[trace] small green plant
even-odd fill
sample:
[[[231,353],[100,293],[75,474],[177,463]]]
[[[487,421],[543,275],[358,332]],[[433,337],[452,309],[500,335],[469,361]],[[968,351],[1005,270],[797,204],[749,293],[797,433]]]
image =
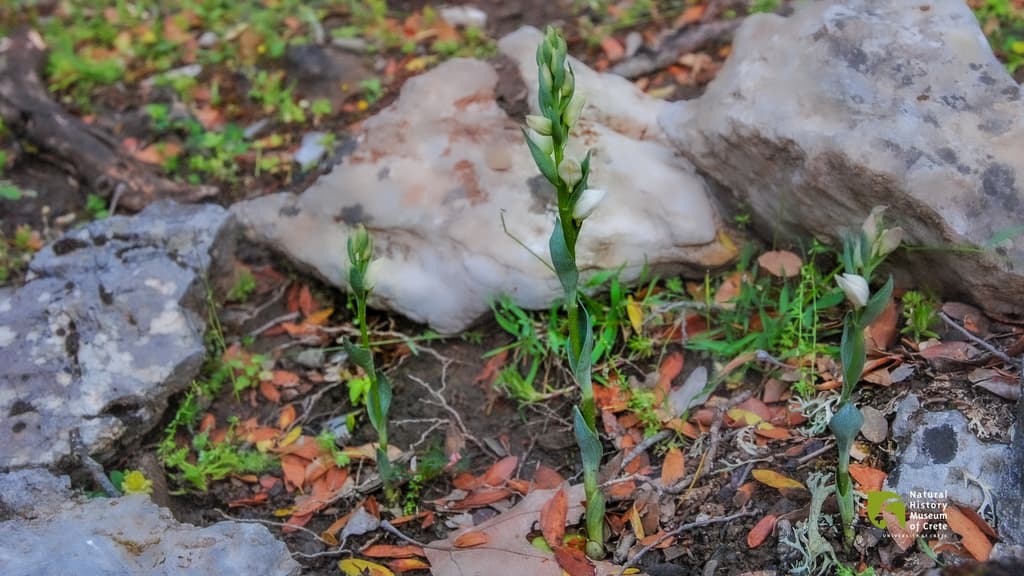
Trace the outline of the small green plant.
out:
[[[235,302],[244,302],[248,300],[256,288],[256,282],[252,272],[247,269],[241,269],[237,275],[226,297],[228,301]]]
[[[320,98],[313,101],[310,105],[310,111],[313,116],[314,122],[315,124],[319,124],[325,116],[329,116],[332,112],[332,108],[330,100],[324,98]]]
[[[360,87],[367,102],[372,105],[379,100],[383,93],[383,87],[379,77],[372,77],[360,82]]]
[[[20,273],[27,267],[33,253],[39,250],[42,245],[38,233],[33,231],[28,225],[22,225],[15,229],[12,239],[7,239],[0,231],[0,284],[8,282],[12,275]]]
[[[915,290],[911,290],[904,293],[901,299],[903,307],[902,313],[905,323],[901,333],[911,335],[916,342],[926,338],[937,338],[938,334],[932,329],[938,321],[937,311],[938,303],[934,297]]]
[[[853,543],[854,495],[849,470],[850,449],[864,422],[863,416],[853,402],[852,393],[861,377],[866,357],[864,330],[888,305],[892,297],[893,281],[891,275],[882,288],[872,294],[869,285],[873,272],[901,242],[903,231],[899,228],[883,229],[882,224],[884,206],[873,209],[858,233],[846,237],[841,261],[845,272],[834,277],[852,307],[846,314],[843,321],[844,328],[840,346],[840,355],[843,377],[839,406],[829,425],[837,441],[838,459],[836,478],[836,492],[843,525],[843,532],[847,546]]]
[[[570,133],[580,116],[584,103],[583,97],[575,95],[575,77],[567,56],[566,42],[552,27],[548,27],[544,39],[537,48],[536,56],[539,78],[538,98],[541,115],[527,116],[527,128],[523,129],[530,152],[541,174],[556,188],[558,214],[549,243],[552,264],[563,289],[563,304],[567,312],[569,335],[568,359],[570,368],[581,391],[580,404],[574,408],[574,432],[581,451],[586,499],[587,555],[594,559],[604,557],[603,527],[605,508],[604,496],[599,487],[597,474],[603,452],[596,425],[596,410],[591,373],[594,337],[591,317],[579,294],[579,272],[576,260],[576,244],[583,224],[605,196],[605,191],[587,188],[590,166],[590,152],[580,161],[564,156]]]
[[[277,113],[280,120],[287,124],[305,122],[305,113],[294,97],[292,85],[286,88],[283,86],[284,72],[269,73],[262,70],[253,78],[253,85],[249,92],[249,97],[261,104],[266,113]]]
[[[110,214],[106,200],[95,194],[91,193],[87,195],[86,202],[84,209],[91,219],[96,220],[106,219]]]
[[[370,345],[369,332],[366,319],[366,309],[367,299],[374,286],[373,246],[372,239],[365,227],[359,223],[348,237],[347,248],[349,267],[348,280],[352,295],[356,302],[356,319],[360,332],[360,344],[355,344],[346,339],[343,344],[351,360],[364,371],[370,383],[365,395],[368,418],[378,435],[377,464],[388,502],[397,503],[396,474],[388,455],[388,415],[392,398],[392,388],[385,374],[376,367]]]
[[[1018,4],[1009,0],[973,0],[968,3],[972,8],[995,53],[1003,60],[1009,72],[1013,75],[1024,63],[1024,9]]]
[[[337,444],[335,435],[329,430],[325,430],[316,437],[316,441],[322,452],[329,453],[336,466],[340,468],[347,466],[350,462],[350,457],[341,451]]]

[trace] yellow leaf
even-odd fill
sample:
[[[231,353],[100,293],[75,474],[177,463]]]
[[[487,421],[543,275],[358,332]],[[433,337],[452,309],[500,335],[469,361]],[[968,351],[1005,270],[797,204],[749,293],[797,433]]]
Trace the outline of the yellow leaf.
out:
[[[278,447],[284,447],[289,445],[295,442],[302,434],[302,426],[296,426],[278,443]]]
[[[361,559],[350,558],[339,561],[338,566],[342,573],[348,576],[394,576],[393,572],[385,566]]]
[[[752,473],[755,479],[768,486],[778,489],[795,489],[806,490],[806,487],[800,482],[775,471],[764,469],[755,469]]]
[[[305,318],[304,324],[311,325],[323,325],[333,313],[333,308],[327,308],[314,312]]]
[[[421,72],[436,61],[438,57],[431,55],[427,56],[422,56],[411,59],[405,65],[405,69],[410,72]]]
[[[641,332],[643,320],[643,312],[640,304],[634,301],[631,295],[627,296],[626,309],[629,320],[631,325],[636,332]]]
[[[152,481],[147,479],[142,472],[135,470],[126,472],[122,484],[122,489],[125,494],[135,494],[140,493],[151,494],[153,490],[153,485]]]
[[[296,506],[289,506],[291,507],[280,508],[273,511],[273,515],[276,517],[286,517],[290,516],[294,513],[297,508]]]
[[[733,408],[727,411],[727,415],[734,420],[746,426],[755,426],[762,422],[762,418],[754,412],[739,408]]]

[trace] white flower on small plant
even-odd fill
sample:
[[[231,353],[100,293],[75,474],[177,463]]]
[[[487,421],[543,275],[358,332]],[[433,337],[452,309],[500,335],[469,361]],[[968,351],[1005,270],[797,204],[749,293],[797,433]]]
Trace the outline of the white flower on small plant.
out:
[[[572,158],[565,158],[558,167],[558,173],[562,180],[568,187],[571,190],[582,177],[582,169],[579,162]]]
[[[607,193],[601,189],[585,189],[581,194],[573,208],[572,216],[576,221],[581,221],[590,216],[603,200]]]
[[[551,120],[543,116],[537,115],[526,115],[526,122],[527,126],[541,135],[550,136],[552,131],[552,124]]]
[[[870,297],[870,288],[865,278],[857,274],[844,273],[835,277],[838,284],[845,294],[848,299],[855,309],[860,309],[866,305]]]

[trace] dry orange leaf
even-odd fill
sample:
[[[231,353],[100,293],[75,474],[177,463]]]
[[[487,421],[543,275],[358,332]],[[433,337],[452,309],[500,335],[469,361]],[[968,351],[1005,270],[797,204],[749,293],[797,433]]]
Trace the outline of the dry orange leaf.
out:
[[[507,456],[497,462],[489,468],[482,478],[482,484],[486,486],[497,487],[505,483],[513,474],[518,464],[518,458],[515,456]]]
[[[950,528],[962,537],[962,545],[977,560],[981,562],[987,561],[991,553],[993,545],[982,529],[955,505],[947,505],[945,509],[946,521]]]
[[[557,491],[552,497],[542,508],[540,516],[540,524],[543,535],[549,546],[554,548],[562,545],[562,541],[565,533],[565,525],[568,508],[567,496],[563,487]]]
[[[464,533],[456,538],[453,543],[458,548],[470,548],[485,544],[490,540],[486,532],[478,531]]]
[[[849,467],[849,472],[852,477],[861,487],[863,492],[880,491],[887,476],[885,472],[865,465],[853,463]]]
[[[502,350],[501,352],[489,358],[482,369],[473,380],[474,384],[482,384],[489,389],[494,383],[500,371],[507,362],[508,354],[508,350]]]
[[[309,314],[304,320],[302,324],[314,326],[319,326],[325,324],[326,322],[333,313],[333,308],[326,308]]]
[[[462,510],[490,505],[510,497],[513,493],[512,491],[504,488],[490,488],[486,487],[477,490],[471,493],[466,497],[459,501],[449,504],[448,508],[454,510]]]
[[[282,430],[286,429],[295,421],[297,416],[295,407],[291,404],[288,404],[281,409],[278,421],[278,428]]]
[[[390,569],[397,573],[402,573],[420,570],[430,570],[430,564],[417,558],[400,558],[387,563]]]
[[[788,429],[774,426],[773,424],[766,422],[761,422],[753,429],[756,435],[775,440],[785,440],[790,438],[791,436]]]
[[[276,386],[285,387],[293,387],[299,384],[300,380],[298,375],[292,372],[285,370],[272,370],[272,378],[271,382]]]
[[[654,390],[655,400],[660,403],[667,397],[671,389],[671,383],[680,373],[684,365],[684,358],[682,354],[678,352],[673,352],[666,357],[659,368],[659,377]]]
[[[272,382],[268,381],[260,381],[259,388],[260,394],[267,400],[276,404],[280,403],[281,397],[280,392]]]
[[[573,548],[559,546],[554,548],[554,552],[557,563],[561,568],[571,576],[595,576],[596,572],[595,567],[583,551]]]
[[[747,536],[748,547],[752,549],[756,548],[762,544],[772,532],[775,526],[777,519],[775,515],[768,514],[760,520],[755,525],[750,531]]]
[[[286,483],[296,488],[301,488],[305,481],[306,461],[302,458],[292,455],[283,455],[281,458],[281,465]]]
[[[803,263],[801,257],[791,251],[769,251],[764,253],[757,259],[760,267],[774,276],[785,278],[791,278],[799,274]]]
[[[738,508],[744,507],[751,499],[757,487],[757,482],[746,482],[738,488],[733,497],[733,503]]]
[[[560,486],[564,481],[563,477],[556,471],[544,465],[539,465],[533,476],[534,487],[538,489],[551,489]]]
[[[289,311],[297,311],[301,312],[303,316],[308,317],[312,315],[317,309],[317,304],[308,285],[303,285],[297,290],[295,305],[295,309]]]
[[[424,557],[424,553],[422,547],[415,545],[397,545],[375,544],[361,551],[359,555],[372,558],[408,558],[416,556]]]
[[[661,474],[661,481],[663,486],[672,486],[685,476],[685,463],[683,454],[679,448],[672,447],[667,453],[664,459]]]
[[[754,478],[763,484],[780,490],[785,489],[795,489],[806,490],[806,487],[800,482],[776,471],[765,469],[757,469],[752,472]]]

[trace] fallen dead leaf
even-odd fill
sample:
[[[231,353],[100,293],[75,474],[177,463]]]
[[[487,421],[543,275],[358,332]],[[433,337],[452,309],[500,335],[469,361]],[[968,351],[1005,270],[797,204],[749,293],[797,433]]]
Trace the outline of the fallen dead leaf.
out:
[[[886,528],[896,545],[904,552],[910,548],[915,542],[922,526],[920,523],[907,522],[906,527],[901,527],[897,518],[893,513],[887,510],[882,510],[881,515],[886,523]]]
[[[982,529],[956,506],[951,504],[945,507],[946,522],[952,530],[961,536],[964,548],[979,562],[987,561],[992,551],[993,545]]]
[[[486,532],[477,531],[463,533],[453,541],[454,546],[458,548],[469,548],[479,546],[489,542],[489,537]]]
[[[752,473],[753,477],[760,482],[770,487],[781,490],[786,489],[791,489],[806,490],[806,487],[800,482],[776,471],[765,469],[755,469]]]
[[[554,548],[554,554],[557,562],[560,567],[571,576],[595,576],[596,570],[592,561],[587,557],[583,551],[573,548],[559,546]]]
[[[394,576],[394,573],[387,567],[366,560],[351,558],[338,561],[338,567],[345,576]]]
[[[758,259],[758,263],[761,269],[763,269],[774,276],[784,278],[791,278],[799,275],[803,262],[801,258],[794,252],[784,251],[769,251],[762,254]]]
[[[515,456],[507,456],[497,462],[489,468],[482,478],[482,483],[484,486],[497,487],[502,485],[511,478],[518,464],[518,458]]]
[[[402,573],[420,570],[430,570],[430,565],[426,562],[416,558],[405,558],[394,560],[387,565],[396,573]]]
[[[431,566],[431,573],[437,576],[448,576],[454,574],[496,574],[495,567],[500,567],[500,574],[527,574],[531,576],[562,576],[564,570],[555,561],[552,553],[539,550],[532,545],[527,537],[532,528],[539,520],[541,510],[554,494],[556,490],[534,490],[513,508],[474,527],[452,535],[449,539],[432,542],[424,551]],[[576,524],[584,513],[583,501],[585,497],[582,485],[575,485],[566,489],[568,506],[566,520],[567,524]],[[466,532],[485,532],[490,539],[487,544],[470,548],[457,548],[453,543],[457,537]],[[619,573],[621,567],[608,562],[596,561],[594,576],[608,576]]]
[[[662,465],[661,478],[662,486],[672,486],[685,476],[685,467],[684,456],[682,452],[679,448],[673,447],[666,454]]]
[[[865,343],[868,350],[878,350],[883,351],[887,350],[896,343],[899,335],[897,326],[899,318],[899,315],[895,301],[890,301],[880,314],[866,329],[866,339]]]
[[[551,489],[556,488],[562,484],[564,480],[558,472],[544,465],[539,465],[533,476],[534,487],[537,489]]]
[[[750,531],[747,536],[748,547],[752,549],[756,548],[762,544],[772,532],[778,518],[774,515],[769,514],[762,518]]]
[[[622,44],[612,36],[606,36],[600,43],[601,47],[610,62],[615,62],[622,59],[625,54],[625,50]]]
[[[849,473],[860,486],[862,492],[880,491],[887,476],[887,474],[881,470],[864,465],[854,463],[849,466]]]
[[[564,488],[560,488],[542,508],[540,518],[540,524],[543,535],[549,546],[553,548],[561,546],[563,538],[565,534],[565,523],[568,507],[567,497]]]

